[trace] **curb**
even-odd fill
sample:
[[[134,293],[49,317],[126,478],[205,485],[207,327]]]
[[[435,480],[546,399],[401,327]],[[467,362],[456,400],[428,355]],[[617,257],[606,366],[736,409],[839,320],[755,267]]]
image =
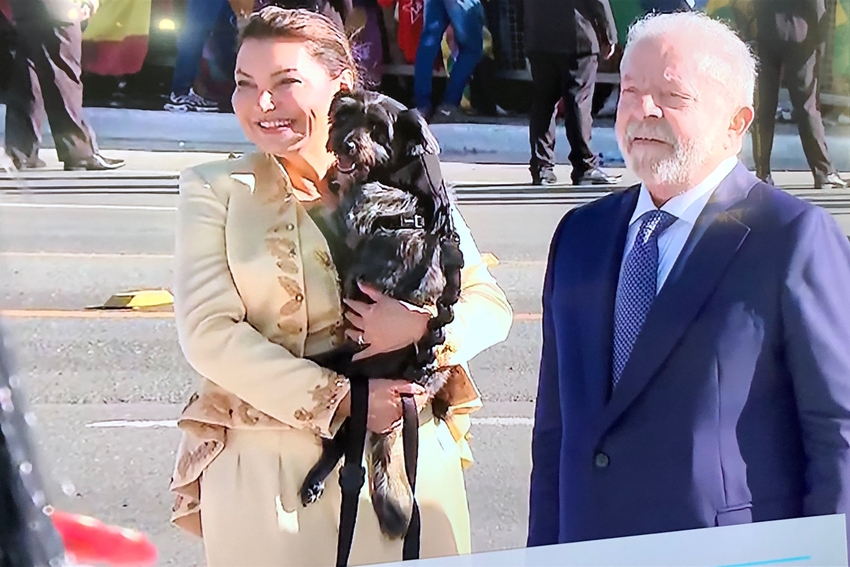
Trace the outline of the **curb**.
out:
[[[87,108],[86,115],[96,134],[98,144],[102,149],[119,150],[165,151],[202,151],[233,152],[248,151],[253,147],[245,137],[234,115],[228,114],[177,113],[128,109]],[[523,124],[436,124],[431,127],[441,145],[443,157],[446,161],[478,163],[527,164],[529,155],[528,128]],[[808,170],[799,137],[794,133],[777,133],[774,144],[772,164],[774,170]],[[613,128],[593,128],[592,146],[607,167],[623,167],[623,161]],[[850,136],[833,134],[826,136],[833,164],[841,171],[850,171]],[[558,127],[556,154],[558,163],[568,163],[569,148],[563,128]],[[751,138],[747,137],[741,158],[748,167],[753,168]],[[4,124],[5,106],[0,106],[0,124]],[[52,142],[49,132],[45,132],[45,148]]]

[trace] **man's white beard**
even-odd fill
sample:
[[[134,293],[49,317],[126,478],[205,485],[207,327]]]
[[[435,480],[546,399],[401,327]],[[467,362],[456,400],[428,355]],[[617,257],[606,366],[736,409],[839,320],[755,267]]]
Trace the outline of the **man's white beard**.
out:
[[[661,185],[686,185],[690,182],[695,171],[705,163],[711,143],[706,137],[676,143],[673,155],[658,159],[645,156],[638,161],[627,152],[624,152],[624,158],[627,166],[634,171],[645,171],[647,168],[635,167],[639,165],[647,165],[653,179],[642,180]]]

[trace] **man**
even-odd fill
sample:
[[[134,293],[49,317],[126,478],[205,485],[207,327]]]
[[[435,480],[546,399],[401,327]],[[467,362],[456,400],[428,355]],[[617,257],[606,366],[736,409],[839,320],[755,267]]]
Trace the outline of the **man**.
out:
[[[100,170],[115,169],[125,164],[122,160],[105,158],[99,154],[93,132],[82,116],[83,86],[81,79],[82,32],[79,20],[87,18],[98,6],[95,0],[80,2],[73,0],[10,0],[16,33],[16,43],[13,73],[7,98],[5,130],[5,150],[18,169],[29,169],[43,167],[44,163],[38,156],[44,112],[49,122],[59,160],[63,162],[65,170]]]
[[[831,217],[823,210],[759,181],[737,159],[752,121],[755,61],[747,47],[726,25],[695,11],[649,16],[631,29],[621,69],[621,91],[616,130],[623,154],[642,184],[571,211],[561,222],[553,240],[543,292],[543,344],[533,441],[528,545],[533,546],[816,515],[850,512],[850,327],[850,243]]]
[[[770,160],[774,135],[780,78],[783,70],[805,156],[814,177],[814,188],[843,188],[849,185],[841,179],[829,160],[823,123],[818,100],[818,59],[825,41],[825,0],[752,0],[755,19],[755,50],[760,63],[760,70],[757,91],[756,117],[753,135],[753,148],[757,175],[763,180],[770,181]]]
[[[484,35],[485,14],[480,0],[424,0],[424,19],[414,65],[414,94],[416,107],[429,121],[438,123],[456,122],[462,119],[460,108],[464,91],[483,55],[484,49],[483,41]],[[441,52],[442,39],[450,24],[452,28],[454,40],[458,48],[458,54],[450,72],[441,103],[432,111],[432,84],[435,59]]]
[[[563,96],[565,104],[565,127],[571,150],[569,157],[572,167],[571,177],[574,185],[616,183],[620,178],[607,174],[599,168],[598,158],[590,148],[593,95],[600,53],[607,59],[613,55],[617,40],[617,30],[608,0],[525,0],[524,9],[525,22],[524,41],[532,77],[532,99],[530,115],[529,136],[531,149],[530,170],[534,185],[551,185],[558,182],[553,170],[555,163],[556,106]]]

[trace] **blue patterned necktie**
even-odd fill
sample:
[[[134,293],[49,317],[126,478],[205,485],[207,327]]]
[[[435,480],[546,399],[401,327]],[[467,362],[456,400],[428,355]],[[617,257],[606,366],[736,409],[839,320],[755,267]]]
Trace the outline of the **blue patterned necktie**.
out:
[[[678,219],[674,215],[660,210],[648,211],[640,217],[641,223],[634,244],[625,261],[618,285],[615,306],[613,364],[613,386],[616,387],[629,358],[636,339],[643,325],[652,303],[657,295],[657,276],[659,256],[658,245],[658,237]]]

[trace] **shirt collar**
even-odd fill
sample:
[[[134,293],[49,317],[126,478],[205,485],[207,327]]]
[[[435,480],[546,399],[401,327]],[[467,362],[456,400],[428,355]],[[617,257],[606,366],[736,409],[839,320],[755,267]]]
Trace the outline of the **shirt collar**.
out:
[[[678,219],[694,225],[711,195],[718,186],[731,172],[738,163],[738,157],[730,157],[719,164],[717,168],[695,187],[670,199],[659,209],[674,215]],[[645,185],[641,184],[637,205],[629,223],[631,227],[638,219],[648,212],[658,210],[653,201]]]

